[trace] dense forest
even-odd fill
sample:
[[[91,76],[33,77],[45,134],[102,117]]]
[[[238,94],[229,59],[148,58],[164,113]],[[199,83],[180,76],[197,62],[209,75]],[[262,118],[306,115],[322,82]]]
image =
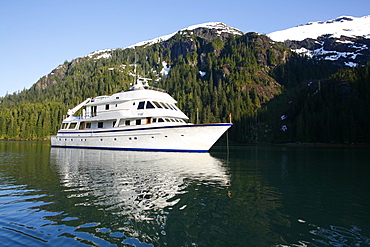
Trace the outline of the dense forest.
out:
[[[363,67],[341,69],[326,61],[317,61],[294,53],[282,44],[270,40],[267,36],[254,33],[236,36],[230,34],[216,35],[212,30],[202,29],[189,33],[180,32],[170,39],[161,43],[145,46],[107,51],[108,56],[103,56],[99,53],[65,62],[28,89],[0,98],[0,139],[48,139],[57,132],[59,125],[67,111],[86,98],[109,94],[128,89],[135,82],[134,67],[139,75],[154,79],[152,85],[167,90],[178,102],[178,107],[188,115],[191,122],[205,123],[212,122],[229,122],[228,114],[232,113],[234,126],[229,131],[229,136],[232,141],[240,143],[258,143],[313,142],[336,143],[370,143],[370,87],[369,63]],[[166,70],[170,73],[161,73]]]

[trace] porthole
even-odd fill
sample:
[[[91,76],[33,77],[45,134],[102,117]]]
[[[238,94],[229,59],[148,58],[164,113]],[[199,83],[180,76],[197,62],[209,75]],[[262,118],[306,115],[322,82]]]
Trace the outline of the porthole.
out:
[[[130,138],[129,136],[129,140],[132,140],[131,136]]]
[[[100,139],[100,141],[103,141],[103,139]]]
[[[115,141],[118,139],[114,138],[114,142]]]
[[[134,140],[137,140],[137,137],[134,137]]]

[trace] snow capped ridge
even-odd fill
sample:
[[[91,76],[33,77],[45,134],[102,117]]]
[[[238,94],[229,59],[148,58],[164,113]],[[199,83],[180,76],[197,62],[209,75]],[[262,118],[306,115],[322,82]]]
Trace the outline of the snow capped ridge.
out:
[[[193,25],[181,30],[181,31],[190,30],[188,31],[194,30],[198,28],[204,28],[215,29],[222,33],[222,32],[229,33],[236,35],[243,35],[243,32],[237,29],[238,28],[231,27],[221,22],[209,22],[201,24]]]
[[[370,15],[362,17],[342,16],[335,19],[324,22],[322,21],[312,22],[284,30],[270,33],[268,36],[275,41],[279,41],[282,42],[286,40],[293,40],[300,41],[309,38],[315,39],[320,36],[325,35],[331,35],[331,37],[340,38],[340,36],[355,37],[362,36],[360,37],[370,38]]]
[[[165,41],[169,40],[171,38],[175,35],[180,32],[180,33],[188,31],[192,31],[196,29],[201,28],[215,29],[219,35],[223,33],[229,33],[235,35],[243,35],[244,33],[236,28],[232,27],[229,26],[221,22],[208,22],[206,23],[193,25],[170,34],[161,36],[150,40],[138,42],[138,43],[128,46],[122,49],[131,48],[135,48],[135,47],[151,45]],[[108,58],[112,55],[109,53],[115,49],[103,49],[105,50],[101,50],[95,51],[85,56],[86,57],[95,59]]]
[[[191,31],[200,28],[216,29],[218,33],[219,34],[224,33],[228,33],[236,35],[243,35],[243,32],[235,28],[226,25],[226,24],[219,22],[206,22],[208,23],[199,24],[190,26],[174,33],[158,37],[147,41],[143,41],[127,47],[125,48],[134,48],[138,46],[150,45],[168,40],[178,33],[181,32],[179,33],[186,31]]]

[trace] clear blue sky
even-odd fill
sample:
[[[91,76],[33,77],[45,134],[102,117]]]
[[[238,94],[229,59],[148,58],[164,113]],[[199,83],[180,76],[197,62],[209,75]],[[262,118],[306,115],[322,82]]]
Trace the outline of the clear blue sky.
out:
[[[122,48],[143,41],[169,34],[192,25],[213,21],[219,21],[245,32],[254,31],[260,33],[268,33],[289,28],[312,21],[325,21],[344,15],[359,17],[370,15],[370,0],[312,0],[308,1],[292,0],[268,0],[262,1],[252,0],[198,0],[174,1],[162,0],[158,1],[146,0],[62,0],[0,0],[0,96],[30,87],[40,78],[65,61],[86,55],[94,51],[109,48]]]

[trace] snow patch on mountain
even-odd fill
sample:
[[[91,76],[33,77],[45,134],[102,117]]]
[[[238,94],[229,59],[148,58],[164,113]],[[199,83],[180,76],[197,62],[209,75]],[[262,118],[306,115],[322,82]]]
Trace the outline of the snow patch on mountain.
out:
[[[111,55],[112,54],[108,53],[114,49],[103,49],[105,50],[101,50],[95,51],[85,56],[86,57],[95,59],[99,59],[104,58],[106,59],[111,57]]]
[[[349,37],[359,37],[370,38],[370,15],[362,17],[342,16],[332,20],[324,22],[320,21],[316,22],[310,22],[306,24],[280,31],[273,32],[267,35],[273,40],[282,42],[286,40],[292,40],[301,41],[307,38],[315,39],[320,36],[325,35],[329,35],[334,38],[339,38],[343,35]]]

